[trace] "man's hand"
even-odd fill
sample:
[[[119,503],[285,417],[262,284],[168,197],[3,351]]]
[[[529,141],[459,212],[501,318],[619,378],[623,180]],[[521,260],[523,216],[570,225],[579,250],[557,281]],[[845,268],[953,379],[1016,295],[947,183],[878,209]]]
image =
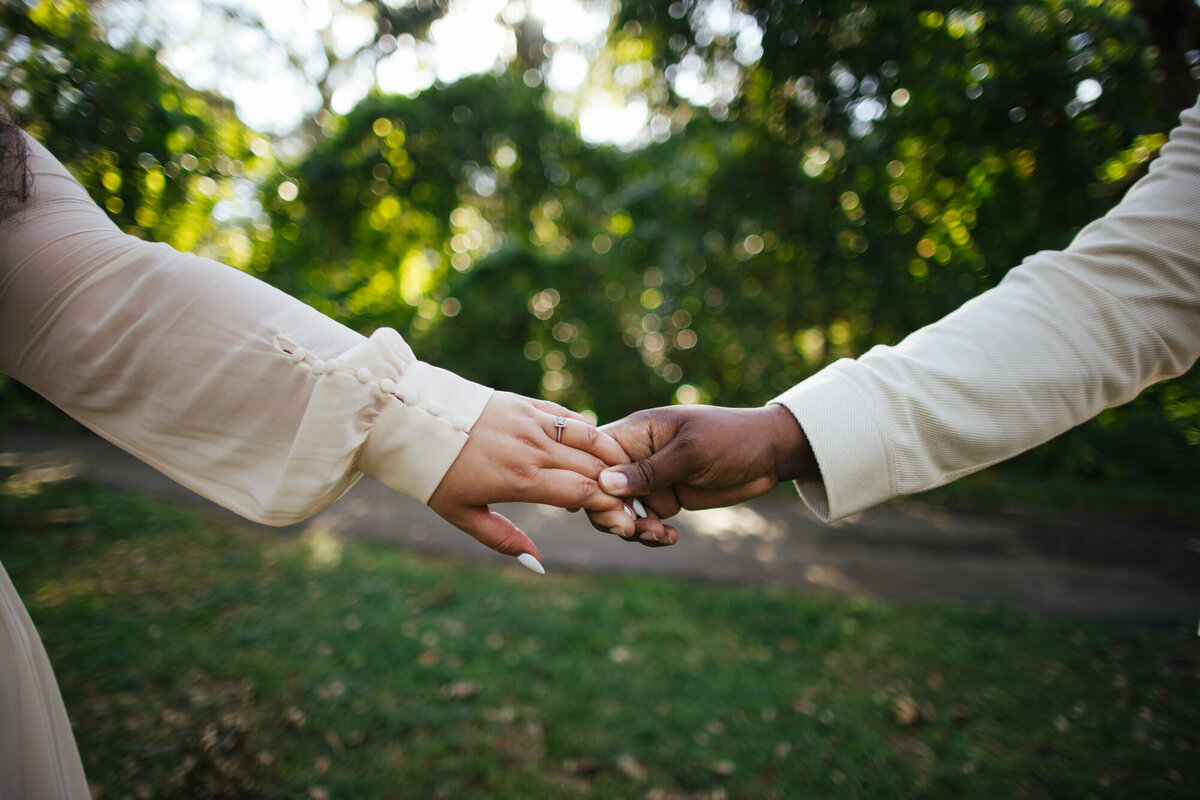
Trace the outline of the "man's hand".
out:
[[[708,406],[671,406],[639,412],[600,429],[620,443],[633,463],[609,467],[600,474],[600,484],[614,497],[645,497],[647,507],[663,518],[673,516],[680,508],[699,509],[731,505],[764,494],[781,481],[816,476],[818,467],[804,433],[792,414],[784,406],[774,405],[752,409],[736,409]]]
[[[625,536],[634,536],[635,522],[624,501],[602,491],[595,478],[607,466],[629,462],[622,448],[609,436],[597,430],[585,417],[562,409],[555,404],[496,391],[472,429],[466,444],[429,500],[429,506],[441,516],[495,551],[516,557],[527,553],[540,560],[540,553],[528,536],[503,516],[488,509],[491,503],[520,501],[587,509],[594,526]],[[561,415],[567,420],[560,444],[557,440],[555,418]]]

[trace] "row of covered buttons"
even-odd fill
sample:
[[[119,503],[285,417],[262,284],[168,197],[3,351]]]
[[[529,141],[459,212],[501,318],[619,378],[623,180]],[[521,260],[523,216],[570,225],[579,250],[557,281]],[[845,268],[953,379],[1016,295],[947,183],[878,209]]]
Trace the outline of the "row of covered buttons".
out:
[[[409,389],[400,390],[395,381],[389,378],[385,378],[378,381],[378,387],[383,393],[397,398],[406,405],[415,407],[419,401],[419,396],[416,391]],[[329,361],[316,360],[309,366],[314,375],[332,374],[337,371],[337,365]],[[374,378],[366,367],[358,367],[353,374],[357,381],[362,384],[367,384]],[[291,360],[297,364],[305,362],[309,354],[303,348],[297,347],[291,353]],[[425,410],[433,416],[441,416],[446,409],[442,403],[434,401]],[[470,426],[467,417],[457,416],[452,421],[452,426],[459,431],[464,431]]]

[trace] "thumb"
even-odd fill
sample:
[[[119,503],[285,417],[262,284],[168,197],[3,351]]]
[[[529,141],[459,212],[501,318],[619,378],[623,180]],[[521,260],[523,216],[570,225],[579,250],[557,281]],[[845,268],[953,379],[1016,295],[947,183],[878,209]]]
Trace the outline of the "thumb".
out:
[[[673,440],[666,447],[642,460],[605,469],[599,474],[599,482],[606,493],[619,497],[640,496],[686,481],[693,471],[686,449]]]
[[[450,521],[482,544],[502,554],[517,557],[524,566],[540,574],[544,573],[540,560],[540,552],[531,539],[513,523],[502,515],[492,511],[486,506],[466,507]]]

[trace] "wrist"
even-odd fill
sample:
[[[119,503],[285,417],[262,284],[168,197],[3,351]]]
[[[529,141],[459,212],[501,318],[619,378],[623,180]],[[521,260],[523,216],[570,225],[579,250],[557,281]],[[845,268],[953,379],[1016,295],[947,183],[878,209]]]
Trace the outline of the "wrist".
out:
[[[769,430],[775,477],[781,482],[812,478],[817,474],[816,460],[811,447],[799,423],[787,407],[774,403],[765,407],[770,423]]]

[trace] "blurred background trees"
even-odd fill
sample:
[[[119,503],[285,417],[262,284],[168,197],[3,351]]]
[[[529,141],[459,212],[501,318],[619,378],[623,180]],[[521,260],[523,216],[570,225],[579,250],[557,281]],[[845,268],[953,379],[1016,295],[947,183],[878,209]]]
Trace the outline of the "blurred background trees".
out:
[[[124,229],[249,270],[364,333],[383,325],[400,329],[423,358],[488,384],[593,410],[601,420],[667,402],[761,403],[835,359],[893,342],[992,286],[1030,252],[1065,246],[1079,227],[1109,208],[1144,170],[1182,109],[1195,102],[1200,56],[1200,10],[1190,0],[1033,0],[852,2],[827,0],[625,2],[460,0],[160,3],[4,0],[0,7],[0,65],[4,91],[24,125],[63,160]],[[1122,481],[1191,481],[1200,447],[1200,382],[1193,374],[1148,392],[1033,455],[1033,472]],[[470,21],[477,33],[455,52],[445,45]]]

